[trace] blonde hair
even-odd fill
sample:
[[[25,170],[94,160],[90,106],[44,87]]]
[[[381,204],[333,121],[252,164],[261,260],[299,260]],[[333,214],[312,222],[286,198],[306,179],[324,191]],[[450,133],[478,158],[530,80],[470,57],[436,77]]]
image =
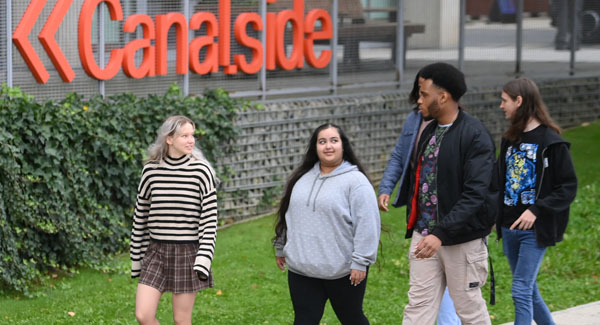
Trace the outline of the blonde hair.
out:
[[[167,118],[163,123],[157,132],[157,136],[153,144],[148,147],[148,156],[145,162],[155,162],[160,163],[164,160],[168,153],[169,146],[166,141],[167,137],[173,136],[178,133],[182,126],[189,123],[195,130],[195,123],[187,117],[182,115],[175,115]],[[207,164],[213,175],[213,177],[216,177],[214,170],[212,166],[205,157],[201,150],[198,147],[194,146],[191,155],[193,158]]]

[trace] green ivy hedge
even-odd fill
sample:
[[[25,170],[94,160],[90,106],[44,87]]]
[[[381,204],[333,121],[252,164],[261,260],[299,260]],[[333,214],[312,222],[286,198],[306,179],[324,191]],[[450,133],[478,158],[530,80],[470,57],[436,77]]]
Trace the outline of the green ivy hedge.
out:
[[[157,130],[166,117],[176,114],[189,115],[197,124],[197,135],[201,138],[200,144],[207,158],[214,163],[231,151],[239,130],[234,123],[238,112],[251,105],[246,101],[233,99],[223,90],[208,91],[203,97],[185,97],[175,85],[163,96],[137,97],[131,94],[120,94],[105,99],[99,96],[87,100],[76,94],[70,94],[61,101],[38,102],[18,89],[4,86],[0,94],[0,288],[25,291],[51,271],[66,270],[74,266],[101,267],[111,254],[127,249],[135,196],[147,147],[154,140]],[[214,164],[220,177],[225,180],[230,173],[226,165]]]

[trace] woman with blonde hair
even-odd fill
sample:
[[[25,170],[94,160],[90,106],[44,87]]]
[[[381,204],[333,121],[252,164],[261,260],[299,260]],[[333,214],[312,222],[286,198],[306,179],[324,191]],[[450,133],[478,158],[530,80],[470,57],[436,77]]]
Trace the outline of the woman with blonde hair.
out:
[[[132,263],[132,277],[139,277],[136,299],[136,318],[140,324],[159,324],[155,316],[160,298],[164,292],[172,292],[173,317],[176,324],[191,324],[192,313],[197,291],[213,286],[211,267],[216,240],[217,210],[216,176],[213,169],[196,146],[194,137],[195,123],[185,116],[177,115],[167,118],[159,130],[155,142],[150,146],[138,189],[130,247],[130,255]]]

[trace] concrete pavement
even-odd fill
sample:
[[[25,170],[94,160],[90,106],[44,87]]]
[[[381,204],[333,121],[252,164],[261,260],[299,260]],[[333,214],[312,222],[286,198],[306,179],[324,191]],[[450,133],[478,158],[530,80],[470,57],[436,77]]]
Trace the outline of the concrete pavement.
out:
[[[600,301],[594,302],[578,306],[563,310],[552,312],[552,315],[556,324],[557,325],[596,325],[600,324]],[[512,322],[503,324],[504,325],[512,325]]]
[[[488,24],[482,21],[471,21],[465,27],[464,70],[469,86],[475,88],[502,85],[508,80],[515,77],[516,59],[516,24]],[[521,56],[521,74],[539,81],[548,79],[565,78],[571,77],[570,64],[571,52],[555,50],[553,41],[556,30],[551,26],[549,17],[529,18],[523,20],[523,44]],[[458,52],[457,48],[439,49],[409,49],[406,54],[407,64],[405,71],[407,87],[412,83],[412,76],[422,66],[433,61],[458,62]],[[580,48],[575,54],[574,78],[591,75],[597,76],[600,71],[600,44],[581,44]]]

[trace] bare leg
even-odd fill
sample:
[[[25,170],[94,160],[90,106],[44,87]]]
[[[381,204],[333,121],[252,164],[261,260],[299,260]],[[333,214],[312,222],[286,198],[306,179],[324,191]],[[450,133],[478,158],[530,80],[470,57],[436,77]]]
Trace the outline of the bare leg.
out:
[[[192,313],[195,300],[196,296],[196,292],[191,293],[187,293],[173,294],[172,304],[174,323],[177,325],[192,325]]]
[[[143,284],[138,284],[136,298],[136,318],[141,325],[159,325],[159,323],[155,316],[156,316],[157,307],[162,294],[161,292],[154,288]]]

